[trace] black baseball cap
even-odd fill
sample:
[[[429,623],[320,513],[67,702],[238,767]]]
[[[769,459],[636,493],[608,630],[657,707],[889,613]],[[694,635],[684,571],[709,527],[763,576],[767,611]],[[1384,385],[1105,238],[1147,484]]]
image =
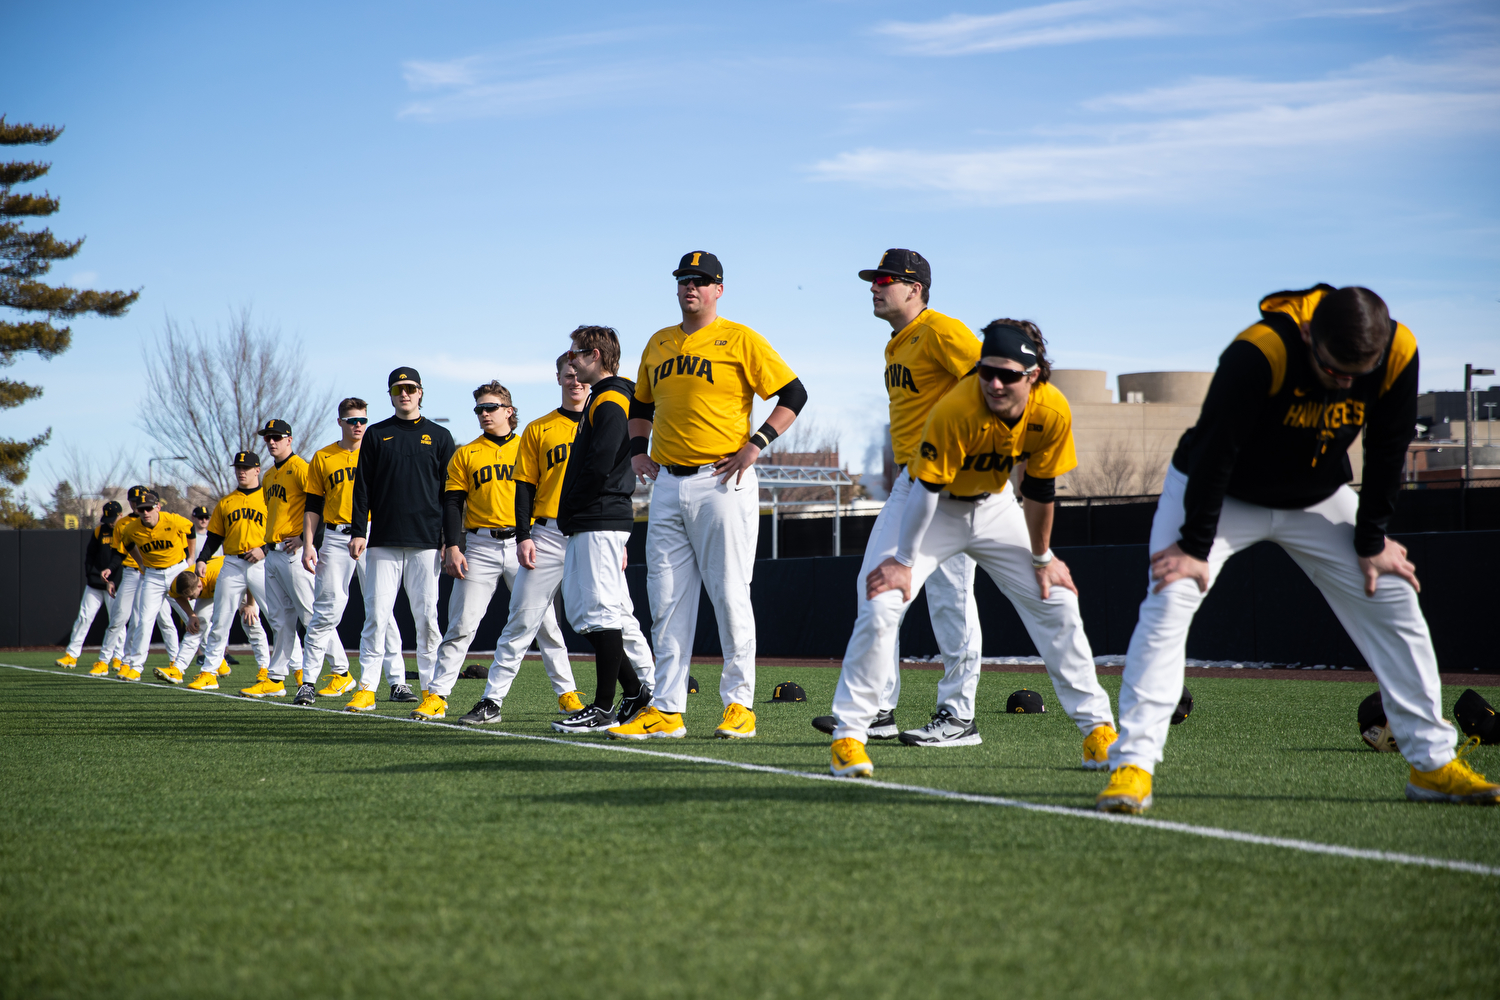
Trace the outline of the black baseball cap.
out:
[[[148,487],[141,485],[137,485],[130,488],[127,493],[127,499],[132,506],[148,506],[154,504],[158,499],[155,493]]]
[[[1022,689],[1010,694],[1006,704],[1006,712],[1016,714],[1038,714],[1045,713],[1045,706],[1042,698],[1038,693],[1027,689]]]
[[[931,289],[931,271],[929,263],[916,251],[898,248],[893,248],[885,251],[877,268],[858,271],[858,277],[864,281],[872,281],[880,275],[888,275],[899,279],[918,282],[926,288]]]
[[[415,368],[406,367],[393,370],[388,377],[388,389],[393,388],[397,385],[408,383],[421,387],[422,383],[419,372]]]
[[[110,517],[117,516],[121,513],[123,508],[119,501],[111,500],[104,504],[102,511],[101,517]]]
[[[1170,725],[1178,725],[1185,721],[1192,711],[1194,706],[1194,700],[1190,691],[1184,686],[1179,704],[1170,719]]]
[[[231,464],[236,467],[252,468],[259,468],[261,464],[259,457],[256,453],[248,451],[240,451],[235,454]]]
[[[284,420],[276,419],[270,419],[265,424],[257,433],[262,436],[273,434],[282,434],[287,436],[291,436],[292,432],[290,424]]]
[[[699,687],[697,679],[691,675],[688,676],[687,693],[694,694],[699,693]]]
[[[208,518],[212,515],[210,509],[206,506],[201,505],[194,508],[191,515],[195,518]]]
[[[1484,698],[1472,689],[1466,689],[1454,705],[1453,714],[1465,735],[1470,738],[1479,738],[1482,745],[1492,745],[1500,743],[1500,717]]]
[[[709,278],[716,283],[723,283],[722,265],[714,254],[704,251],[694,251],[683,255],[676,270],[672,272],[674,277],[680,278],[689,275],[697,275]]]
[[[772,696],[771,701],[780,703],[805,702],[807,698],[805,691],[802,687],[794,682],[783,682],[775,686]]]

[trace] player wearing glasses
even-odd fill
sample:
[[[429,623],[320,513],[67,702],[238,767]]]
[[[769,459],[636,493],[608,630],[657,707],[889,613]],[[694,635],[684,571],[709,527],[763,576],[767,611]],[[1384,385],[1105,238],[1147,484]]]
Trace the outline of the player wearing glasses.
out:
[[[907,470],[915,482],[904,506],[896,551],[868,573],[834,699],[835,730],[830,771],[837,776],[870,776],[874,768],[865,750],[866,735],[894,669],[899,622],[911,599],[939,565],[961,552],[969,554],[1011,602],[1043,658],[1060,703],[1084,735],[1084,767],[1103,760],[1101,741],[1114,737],[1108,697],[1099,684],[1069,570],[1050,550],[1056,477],[1076,468],[1070,409],[1064,395],[1047,381],[1050,370],[1039,329],[1025,321],[997,320],[986,326],[977,372],[962,379],[932,409]],[[1018,507],[1011,486],[1011,469],[1025,462],[1020,490],[1024,502]]]
[[[1400,485],[1407,446],[1414,435],[1419,366],[1416,340],[1408,328],[1390,319],[1386,304],[1368,288],[1319,285],[1307,290],[1275,293],[1259,302],[1261,319],[1238,335],[1221,356],[1196,426],[1183,434],[1168,471],[1152,526],[1150,580],[1130,644],[1120,697],[1120,738],[1110,751],[1111,780],[1096,802],[1101,810],[1137,813],[1151,806],[1153,768],[1162,758],[1169,722],[1182,690],[1188,627],[1227,558],[1265,539],[1281,545],[1321,591],[1379,681],[1388,726],[1410,767],[1406,795],[1413,800],[1489,804],[1500,802],[1500,785],[1486,781],[1454,753],[1455,729],[1442,716],[1437,661],[1417,596],[1419,585],[1405,548],[1385,535]],[[1353,476],[1347,450],[1360,432],[1364,435],[1362,488],[1358,496],[1346,485]]]

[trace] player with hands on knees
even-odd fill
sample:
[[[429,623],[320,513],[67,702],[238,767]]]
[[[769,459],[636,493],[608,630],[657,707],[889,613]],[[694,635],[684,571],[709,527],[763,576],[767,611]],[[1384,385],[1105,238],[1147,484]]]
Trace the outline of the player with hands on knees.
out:
[[[232,461],[238,488],[219,500],[210,518],[206,543],[197,560],[196,574],[206,581],[210,562],[222,546],[224,558],[214,589],[213,624],[205,646],[202,672],[187,686],[198,689],[217,688],[217,667],[224,655],[233,621],[247,590],[260,608],[266,607],[265,564],[267,529],[266,509],[260,483],[261,468],[259,457],[254,452],[242,451],[235,454]],[[286,692],[283,684],[269,685],[258,679],[256,684],[240,692],[247,697],[283,697]]]

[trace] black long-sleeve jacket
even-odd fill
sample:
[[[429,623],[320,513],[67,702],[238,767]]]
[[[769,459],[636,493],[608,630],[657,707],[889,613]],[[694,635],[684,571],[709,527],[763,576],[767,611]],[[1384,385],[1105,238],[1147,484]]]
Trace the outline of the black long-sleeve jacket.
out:
[[[108,540],[111,536],[112,527],[100,526],[93,531],[87,546],[85,561],[87,585],[96,589],[107,590],[109,582],[119,583],[121,572],[123,568],[123,557]],[[102,573],[106,569],[111,571],[108,582],[103,578]]]
[[[443,543],[443,495],[449,461],[456,448],[449,430],[423,417],[408,421],[394,416],[369,427],[362,440],[352,493],[351,533],[357,537],[369,532],[369,546],[440,548]]]
[[[1400,486],[1406,448],[1414,436],[1419,362],[1415,337],[1407,327],[1393,321],[1393,338],[1381,365],[1345,389],[1328,389],[1319,381],[1299,328],[1332,287],[1320,284],[1311,290],[1275,293],[1260,302],[1262,320],[1242,332],[1221,356],[1196,426],[1183,434],[1171,463],[1188,477],[1180,548],[1189,555],[1206,560],[1214,538],[1224,496],[1275,509],[1302,509],[1323,501],[1353,477],[1347,451],[1357,435],[1364,431],[1364,466],[1354,539],[1357,555],[1372,556],[1383,550],[1385,533]]]
[[[632,495],[635,481],[629,453],[628,414],[635,387],[633,381],[617,376],[610,376],[594,384],[569,456],[559,497],[558,524],[561,531],[569,535],[584,531],[630,531],[633,523]]]

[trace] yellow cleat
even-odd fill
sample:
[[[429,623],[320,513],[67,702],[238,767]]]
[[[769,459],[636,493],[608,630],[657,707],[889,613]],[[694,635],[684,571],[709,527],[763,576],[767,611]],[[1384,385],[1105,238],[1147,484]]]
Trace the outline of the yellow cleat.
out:
[[[110,671],[110,666],[108,662],[100,659],[88,673],[89,676],[103,677],[108,675]]]
[[[169,665],[165,667],[158,667],[153,670],[154,676],[161,680],[174,685],[183,683],[184,676],[180,668],[174,665]]]
[[[873,764],[866,751],[864,744],[852,738],[841,738],[831,743],[831,758],[830,773],[837,777],[873,777]]]
[[[1118,734],[1112,726],[1102,725],[1097,727],[1084,739],[1081,767],[1088,770],[1101,770],[1108,768],[1108,749],[1118,738]]]
[[[57,666],[65,668],[74,668],[77,664],[77,658],[66,654],[55,661]]]
[[[375,711],[375,692],[362,690],[357,692],[351,700],[345,707],[344,711],[355,712]]]
[[[142,675],[139,670],[132,668],[128,665],[122,665],[119,675],[119,679],[132,682],[140,680]]]
[[[1152,774],[1135,765],[1125,764],[1113,769],[1108,787],[1096,798],[1096,809],[1102,811],[1135,814],[1140,814],[1152,805]]]
[[[117,674],[119,674],[123,672],[125,665],[117,656],[111,660],[109,665],[111,670]]]
[[[269,681],[268,668],[264,667],[260,667],[258,671],[256,679],[257,683]]]
[[[297,668],[294,672],[294,682],[295,686],[300,687],[303,682],[303,671],[301,668]]]
[[[429,692],[424,695],[421,705],[411,713],[411,718],[415,719],[431,721],[445,718],[447,704],[446,699],[433,693]]]
[[[566,714],[570,715],[583,709],[584,704],[580,697],[581,692],[575,691],[569,691],[558,696],[558,710],[560,714]]]
[[[229,676],[232,672],[227,660],[222,660],[217,670],[217,676]]]
[[[283,681],[266,679],[248,688],[240,690],[242,696],[253,698],[283,697],[287,694]]]
[[[750,738],[756,735],[756,719],[752,710],[738,703],[731,703],[725,710],[721,723],[714,732],[714,737],[725,739]]]
[[[1480,742],[1479,737],[1470,737],[1457,757],[1446,765],[1433,771],[1423,772],[1412,766],[1406,788],[1407,799],[1414,801],[1429,801],[1484,805],[1500,805],[1500,785],[1488,781],[1484,775],[1473,770],[1463,759]]]
[[[204,670],[192,681],[185,685],[190,689],[202,691],[205,690],[219,690],[218,677],[214,671]]]
[[[641,740],[660,738],[683,738],[686,732],[680,713],[664,713],[654,706],[650,706],[635,717],[631,722],[608,729],[605,734],[612,739]]]
[[[340,674],[334,673],[329,676],[326,686],[316,693],[322,697],[338,697],[348,692],[355,687],[355,682],[350,674]]]

